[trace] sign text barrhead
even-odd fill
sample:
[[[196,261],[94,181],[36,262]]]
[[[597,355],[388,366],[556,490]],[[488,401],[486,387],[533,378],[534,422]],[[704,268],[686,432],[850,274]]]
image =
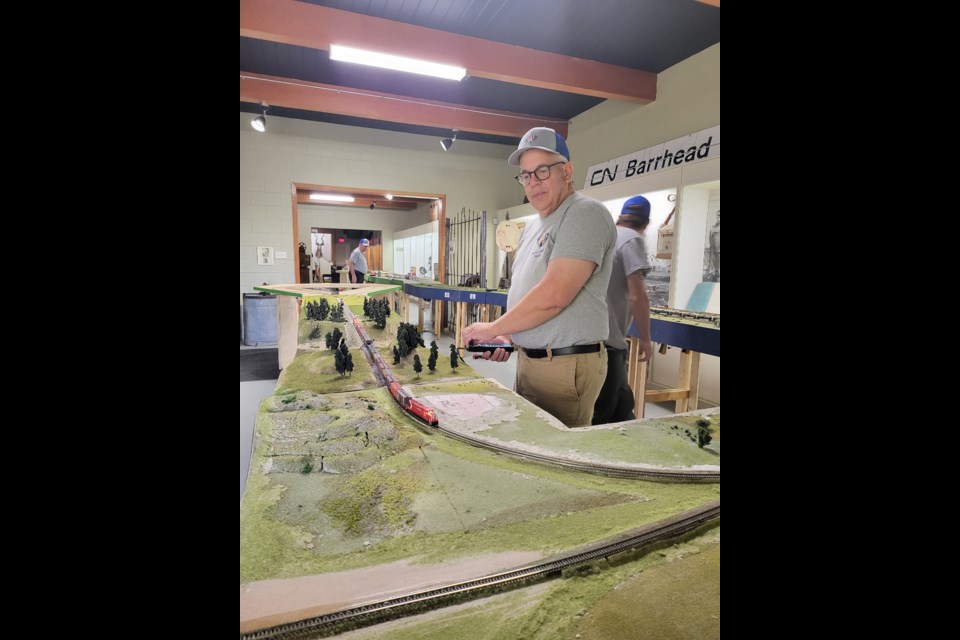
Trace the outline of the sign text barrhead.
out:
[[[591,166],[587,172],[584,188],[614,183],[626,179],[642,175],[646,175],[683,164],[689,164],[720,157],[720,125],[713,127],[599,164]]]

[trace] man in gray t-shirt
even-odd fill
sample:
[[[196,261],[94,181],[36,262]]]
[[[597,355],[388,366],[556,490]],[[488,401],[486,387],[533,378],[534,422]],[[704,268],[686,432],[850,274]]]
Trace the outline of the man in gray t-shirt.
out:
[[[348,264],[351,283],[355,283],[360,284],[364,282],[364,277],[367,270],[367,262],[364,254],[369,246],[369,240],[365,238],[360,241],[357,248],[353,250],[348,260]]]
[[[627,353],[626,333],[633,318],[640,335],[640,362],[648,360],[653,353],[650,338],[650,304],[644,277],[650,270],[643,234],[649,222],[651,204],[642,196],[635,196],[625,201],[616,224],[617,238],[612,271],[607,293],[607,302],[609,310],[609,335],[606,345],[608,356],[608,368],[606,378],[595,405],[592,425],[634,420],[634,395],[628,384],[626,359]]]
[[[616,233],[610,212],[598,201],[574,192],[569,151],[562,136],[552,129],[540,127],[527,132],[507,162],[521,169],[517,179],[524,186],[526,196],[540,216],[525,228],[517,250],[505,314],[492,323],[474,323],[463,329],[463,343],[515,343],[519,348],[515,391],[571,427],[590,426],[596,398],[606,377],[607,355],[603,345],[608,335],[607,288],[611,270]],[[485,358],[504,362],[510,355],[501,349],[483,354]]]

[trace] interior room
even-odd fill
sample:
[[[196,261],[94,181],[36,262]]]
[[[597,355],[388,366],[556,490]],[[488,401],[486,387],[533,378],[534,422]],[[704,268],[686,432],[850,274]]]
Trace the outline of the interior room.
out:
[[[239,144],[240,482],[240,637],[559,638],[720,638],[720,0],[612,0],[602,3],[450,0],[438,3],[343,0],[241,0]]]

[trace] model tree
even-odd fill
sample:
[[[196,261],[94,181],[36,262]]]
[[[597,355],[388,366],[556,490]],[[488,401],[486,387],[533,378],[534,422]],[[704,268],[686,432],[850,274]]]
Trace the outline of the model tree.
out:
[[[380,304],[380,302],[386,302],[383,300],[374,300],[371,306],[375,326],[379,329],[384,329],[386,325],[386,319],[385,306]]]
[[[399,354],[398,347],[395,345],[393,348],[393,355],[394,357],[393,364],[399,364],[400,360],[400,356]]]
[[[338,349],[339,344],[343,335],[339,328],[334,328],[333,333],[326,333],[326,347],[329,349],[334,350]]]
[[[437,350],[435,342],[431,342],[431,347],[430,354],[428,358],[428,368],[431,374],[435,373],[438,355],[438,350]]]
[[[345,322],[343,311],[343,302],[341,301],[334,307],[333,307],[330,313],[330,320],[334,322]]]
[[[450,350],[451,366],[454,370],[458,368],[458,353],[455,344],[450,344]]]
[[[702,418],[697,420],[697,430],[698,432],[697,437],[698,445],[701,449],[712,441],[712,437],[710,433],[710,422],[709,418]]]
[[[328,317],[330,309],[329,303],[325,299],[321,298],[319,303],[311,300],[306,303],[305,310],[305,315],[307,319],[320,321],[324,320]]]
[[[397,332],[397,338],[398,342],[405,342],[409,351],[415,350],[417,346],[425,346],[425,345],[421,336],[415,325],[401,322]]]
[[[414,356],[413,367],[414,370],[417,374],[418,379],[423,368],[419,355],[415,354]]]

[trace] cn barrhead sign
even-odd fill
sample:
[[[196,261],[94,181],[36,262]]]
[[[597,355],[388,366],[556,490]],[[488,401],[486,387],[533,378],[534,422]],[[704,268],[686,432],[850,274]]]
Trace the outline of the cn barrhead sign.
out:
[[[652,173],[684,164],[690,164],[720,157],[720,125],[663,143],[590,167],[587,172],[584,188],[614,183],[622,180]]]

